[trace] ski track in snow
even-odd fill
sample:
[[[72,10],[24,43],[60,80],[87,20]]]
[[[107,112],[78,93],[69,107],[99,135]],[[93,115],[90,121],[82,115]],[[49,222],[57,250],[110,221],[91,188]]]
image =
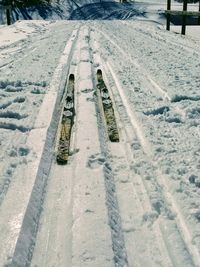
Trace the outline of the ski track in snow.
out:
[[[173,208],[177,215],[177,221],[178,225],[182,228],[180,228],[181,235],[183,235],[183,238],[185,242],[188,246],[189,253],[192,255],[195,263],[195,267],[199,265],[199,254],[197,249],[193,246],[192,237],[191,233],[188,230],[188,226],[186,226],[181,214],[180,213],[180,209],[178,209],[170,193],[167,193],[169,189],[169,188],[167,185],[166,192],[168,196],[168,197],[172,203]],[[131,120],[133,124],[136,129],[137,134],[140,140],[142,139],[141,145],[142,143],[144,147],[144,151],[146,152],[146,147],[148,146],[144,145],[143,136],[140,131],[138,134],[138,124],[133,121],[134,115],[131,116]],[[124,57],[124,55],[126,56],[122,49],[118,45],[112,41],[109,43],[114,43],[115,47],[117,47],[122,53]],[[144,77],[149,80],[149,76],[147,75],[146,74],[145,70],[143,70]],[[158,170],[158,177],[160,177],[160,178],[164,175]],[[166,181],[165,183],[163,178],[161,185],[161,189],[163,186],[163,181],[166,187]],[[113,37],[109,38],[108,39],[106,35],[106,39],[110,41],[111,39],[113,40],[114,39]],[[127,55],[127,60],[131,61],[132,63],[132,59],[128,58],[128,56]],[[124,102],[124,107],[125,105],[127,109],[127,102]],[[118,83],[119,82],[116,82],[116,86]],[[184,244],[183,246],[183,251],[184,249]],[[176,110],[179,110],[177,107]],[[191,263],[188,265],[191,266]],[[112,69],[111,67],[111,71],[112,73]],[[128,113],[130,114],[129,110]],[[115,66],[116,68],[116,63]]]
[[[0,141],[1,145],[0,210],[0,245],[3,249],[0,258],[0,264],[7,266],[109,266],[121,267],[126,266],[158,266],[181,267],[200,266],[199,193],[199,117],[200,111],[199,72],[199,44],[167,32],[156,26],[141,27],[141,22],[119,22],[59,22],[40,25],[34,22],[28,27],[29,37],[26,33],[14,42],[4,46],[1,52],[0,102]],[[57,135],[67,80],[69,73],[75,74],[75,124],[72,131],[71,154],[69,162],[66,166],[58,166],[55,161],[55,147],[57,143]],[[103,70],[103,77],[111,95],[120,136],[120,143],[111,143],[108,139],[105,120],[99,94],[96,90],[97,81],[96,72],[99,68]],[[62,56],[58,64],[58,59],[63,52]],[[23,24],[19,30],[23,30]]]
[[[159,202],[155,203],[155,195],[158,194],[157,199],[164,200],[166,207],[166,213],[171,212],[168,206],[168,200],[169,198],[172,203],[173,210],[172,210],[172,214],[166,214],[166,218],[167,217],[173,216],[173,211],[180,217],[180,223],[181,227],[180,231],[183,231],[185,236],[185,240],[189,247],[189,251],[193,254],[194,252],[194,257],[196,260],[196,265],[198,265],[198,253],[190,242],[191,237],[179,211],[176,206],[171,195],[168,193],[168,187],[165,183],[166,189],[166,193],[165,193],[168,197],[168,199],[165,196],[159,196],[157,188],[162,188],[163,185],[155,184],[155,189],[151,188],[151,192],[146,184],[147,190],[147,194],[150,199],[150,201],[155,210],[158,214],[162,213],[159,206]],[[107,74],[109,69],[117,88],[118,88],[119,94],[122,100],[124,108],[125,106],[131,123],[135,131],[140,144],[146,154],[150,157],[150,165],[154,166],[153,162],[151,162],[151,158],[152,156],[150,151],[152,150],[142,133],[140,124],[138,123],[136,119],[132,120],[135,116],[131,110],[121,87],[113,71],[112,67],[108,63],[108,68],[106,72]],[[179,236],[179,242],[183,243],[179,253],[179,255],[177,251],[176,255],[171,256],[172,263],[176,266],[181,265],[185,263],[185,259],[183,259],[181,263],[181,258],[180,251],[184,256],[185,245]],[[150,211],[150,214],[142,214],[148,218],[150,216],[155,216],[156,221],[158,216]],[[168,222],[162,222],[161,220],[161,225],[160,227],[164,228],[162,224],[167,225],[171,224]],[[168,241],[164,231],[163,238],[167,245]],[[170,255],[174,254],[170,250],[172,246],[172,242],[168,247],[170,248],[168,252]],[[162,177],[164,175],[157,169],[158,177]],[[190,262],[188,266],[192,266],[192,262]],[[145,157],[143,154],[143,160]],[[190,257],[188,254],[186,257]],[[154,195],[152,198],[152,193]],[[161,241],[158,243],[161,244]],[[152,173],[154,172],[152,169]],[[134,136],[134,134],[131,135]],[[149,159],[146,160],[149,161]],[[173,256],[173,261],[172,259]]]
[[[12,75],[8,69],[4,69],[6,77],[10,77],[10,80],[1,78],[1,91],[5,91],[9,88],[13,90],[9,91],[10,105],[6,105],[6,108],[12,105],[20,104],[20,109],[30,113],[28,124],[30,128],[31,124],[34,129],[29,132],[20,134],[20,131],[11,131],[8,129],[1,131],[1,150],[3,161],[1,162],[2,166],[1,177],[1,230],[1,236],[5,243],[1,245],[2,249],[1,258],[1,263],[7,259],[12,261],[12,255],[16,241],[18,237],[22,222],[24,213],[32,190],[37,169],[37,165],[40,160],[40,147],[41,143],[45,141],[45,130],[47,121],[43,120],[44,124],[42,126],[42,121],[40,116],[40,123],[34,122],[43,98],[47,89],[47,84],[50,79],[47,74],[47,81],[41,82],[41,79],[44,72],[35,70],[34,77],[32,73],[27,82],[27,74],[22,69],[20,74],[16,75],[16,72],[20,71],[17,63],[17,66],[14,65]],[[49,71],[53,70],[57,63],[56,57],[60,57],[60,51],[58,50],[59,53],[55,54],[50,61],[54,60],[55,63],[52,66],[52,62],[48,62],[49,58],[41,59],[44,64],[46,63],[46,71],[49,65]],[[63,45],[69,36],[69,30],[73,29],[69,25],[69,29],[60,29],[60,31],[56,31],[58,35],[63,35],[63,30],[66,32],[66,38],[61,44],[60,49],[62,50]],[[17,228],[9,226],[10,225],[15,225],[16,217],[20,214]],[[14,90],[19,87],[22,87],[24,91],[23,94],[23,98],[17,90]],[[18,201],[12,198],[13,192],[18,193]],[[59,85],[59,80],[54,82],[53,88],[57,88]],[[14,204],[13,201],[15,202],[15,212],[11,211],[10,207]],[[42,45],[40,50],[47,49],[46,42]],[[57,44],[57,42],[49,42],[50,49],[53,49],[52,44]],[[3,221],[9,223],[5,230]],[[5,142],[5,135],[9,140],[9,142]],[[5,94],[4,98],[7,100],[8,96]],[[34,143],[37,142],[37,137],[40,141],[40,143]],[[43,54],[43,51],[38,52],[39,54]],[[24,64],[23,57],[21,64]],[[56,39],[54,29],[51,30],[53,31]],[[45,112],[49,112],[48,111],[45,107]],[[42,116],[44,117],[44,112],[42,112]],[[52,96],[54,100],[56,96]],[[66,63],[66,58],[63,62]],[[26,107],[23,103],[26,102]],[[18,95],[16,98],[16,91]],[[5,123],[8,124],[7,120]],[[25,241],[25,246],[27,245]],[[33,169],[31,174],[32,167]]]

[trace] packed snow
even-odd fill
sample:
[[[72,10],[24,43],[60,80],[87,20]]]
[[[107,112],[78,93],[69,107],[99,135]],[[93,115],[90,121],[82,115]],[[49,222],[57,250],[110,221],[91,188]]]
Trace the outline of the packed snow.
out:
[[[74,6],[68,14],[72,20],[64,21],[40,20],[17,21],[12,26],[0,26],[0,207],[0,266],[21,267],[29,266],[33,267],[74,266],[111,267],[140,266],[187,267],[200,266],[200,148],[199,144],[200,132],[200,34],[198,26],[188,28],[188,33],[185,37],[173,32],[178,28],[172,27],[172,33],[165,30],[165,20],[162,13],[165,8],[161,2],[155,1],[155,5],[150,5],[149,1],[137,2],[131,10],[125,5],[109,2],[103,3],[105,10],[96,11],[99,7],[99,3],[91,5],[93,1],[89,1],[77,10]],[[65,165],[58,165],[56,161],[56,151],[58,143],[61,115],[67,88],[69,74],[75,74],[75,122],[72,129],[69,162]],[[121,142],[112,143],[109,139],[100,94],[97,88],[97,69],[102,69],[104,81],[111,97]],[[79,20],[84,12],[87,19],[106,18],[110,20]],[[111,20],[118,17],[123,20]]]

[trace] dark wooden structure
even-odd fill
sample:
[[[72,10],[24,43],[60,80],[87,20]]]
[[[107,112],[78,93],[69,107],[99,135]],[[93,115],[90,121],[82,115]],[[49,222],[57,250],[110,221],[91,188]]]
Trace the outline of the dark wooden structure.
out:
[[[171,10],[171,0],[167,0],[167,10],[165,12],[167,19],[166,28],[169,32],[170,28],[170,21],[171,15],[183,16],[182,17],[182,27],[181,34],[185,35],[186,31],[187,20],[187,16],[197,16],[198,18],[198,25],[200,25],[200,1],[199,4],[199,11],[196,12],[192,11],[188,11],[187,9],[188,1],[186,0],[183,1],[183,11],[175,11]]]
[[[11,25],[11,8],[12,7],[8,6],[6,8],[6,15],[7,25]]]

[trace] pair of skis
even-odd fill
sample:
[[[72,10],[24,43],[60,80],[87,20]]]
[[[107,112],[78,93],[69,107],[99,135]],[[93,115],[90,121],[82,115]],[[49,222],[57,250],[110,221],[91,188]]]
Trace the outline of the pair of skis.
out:
[[[74,94],[75,78],[73,74],[70,74],[68,81],[67,88],[67,93],[64,100],[64,104],[62,112],[61,123],[60,127],[58,144],[57,151],[56,159],[58,164],[67,164],[70,152],[70,145],[71,133],[74,122],[75,111],[74,104]],[[99,69],[97,72],[97,88],[99,89],[103,108],[106,124],[107,126],[108,136],[111,142],[119,142],[119,135],[113,107],[111,98],[110,97],[109,92],[103,79],[102,71]]]

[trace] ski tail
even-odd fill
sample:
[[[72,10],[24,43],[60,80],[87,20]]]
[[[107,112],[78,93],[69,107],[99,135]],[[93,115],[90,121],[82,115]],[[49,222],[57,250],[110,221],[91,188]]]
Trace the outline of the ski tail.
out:
[[[99,83],[102,79],[103,80],[102,70],[100,69],[98,69],[97,72],[97,80]]]

